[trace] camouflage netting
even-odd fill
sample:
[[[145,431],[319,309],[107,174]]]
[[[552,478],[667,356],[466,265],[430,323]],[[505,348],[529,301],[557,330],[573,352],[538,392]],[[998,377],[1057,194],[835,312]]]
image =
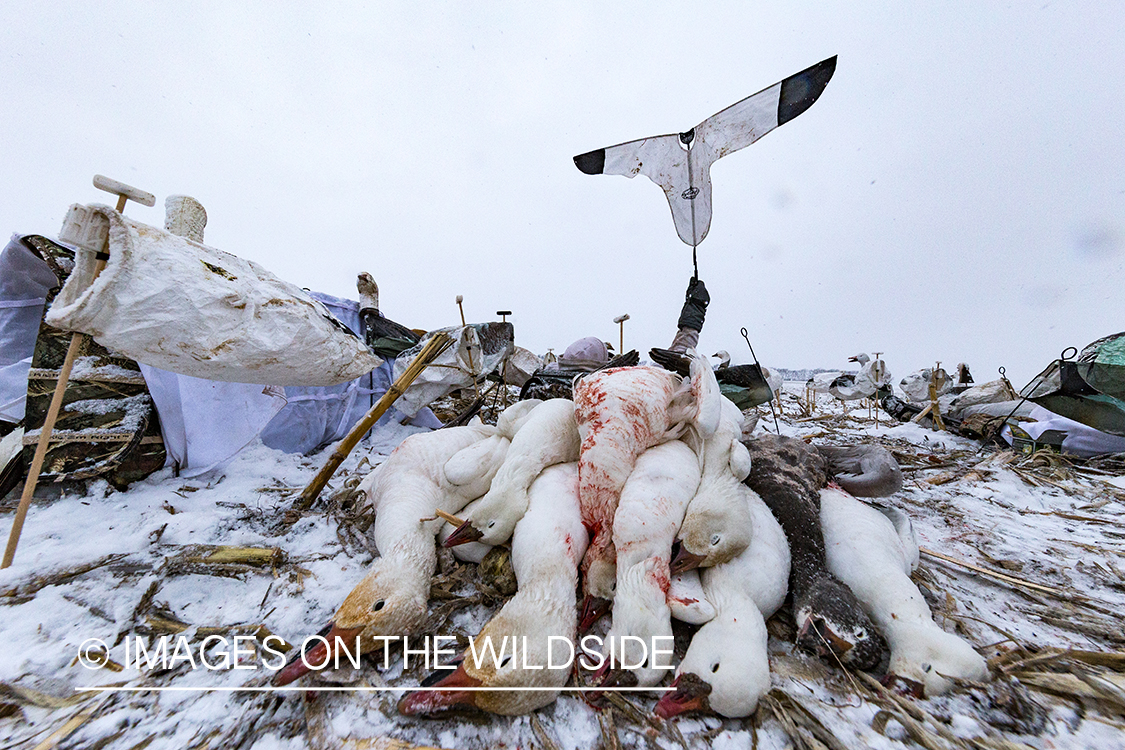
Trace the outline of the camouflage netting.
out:
[[[156,410],[136,362],[113,354],[87,337],[72,371],[39,482],[55,482],[103,477],[116,487],[123,487],[146,476],[164,465],[166,457]],[[24,445],[26,463],[30,463],[72,335],[41,322],[28,382]],[[48,294],[48,304],[61,288],[73,266],[73,251],[43,237],[31,236],[24,240],[47,263],[58,278],[60,284]]]

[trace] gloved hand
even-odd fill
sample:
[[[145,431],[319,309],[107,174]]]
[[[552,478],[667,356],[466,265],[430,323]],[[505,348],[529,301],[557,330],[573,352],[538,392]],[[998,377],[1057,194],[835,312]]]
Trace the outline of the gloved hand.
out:
[[[710,298],[703,281],[694,276],[689,282],[683,307],[677,324],[679,328],[687,328],[697,331],[701,331],[703,325],[705,314]]]

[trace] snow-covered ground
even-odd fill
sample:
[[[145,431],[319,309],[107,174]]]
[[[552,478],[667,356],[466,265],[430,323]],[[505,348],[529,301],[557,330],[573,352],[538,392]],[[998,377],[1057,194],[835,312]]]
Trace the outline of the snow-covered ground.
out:
[[[890,748],[927,741],[931,747],[1002,747],[1125,747],[1124,700],[1123,657],[1039,660],[1055,666],[1042,674],[1074,676],[1103,699],[1056,697],[1037,687],[1032,665],[1011,669],[1012,662],[1052,648],[1112,654],[1125,644],[1118,614],[1125,606],[1125,493],[1120,469],[1106,474],[1010,461],[1015,457],[945,433],[873,419],[859,406],[846,417],[838,404],[822,396],[816,413],[802,417],[793,395],[786,395],[780,431],[821,442],[876,441],[895,451],[907,475],[906,487],[890,500],[911,515],[922,548],[1047,588],[1019,586],[925,554],[916,577],[940,624],[963,635],[988,658],[1011,668],[987,687],[969,686],[930,701],[889,697],[864,681],[791,648],[784,609],[770,624],[774,688],[752,719],[682,718],[669,723],[651,716],[656,695],[630,694],[627,704],[599,712],[571,693],[529,718],[406,719],[395,712],[396,692],[235,692],[229,688],[262,686],[272,673],[265,669],[209,670],[182,662],[174,669],[87,669],[76,657],[89,638],[105,642],[113,666],[123,664],[138,635],[165,634],[182,622],[196,649],[205,635],[277,635],[294,644],[322,628],[373,558],[359,536],[340,526],[354,482],[417,428],[388,426],[354,452],[315,507],[290,526],[283,522],[296,494],[312,477],[328,454],[302,458],[253,444],[220,469],[188,481],[162,471],[120,493],[97,481],[84,492],[35,502],[30,511],[14,565],[0,575],[0,748],[33,747],[56,734],[61,747],[159,748],[452,747],[598,747],[614,730],[622,747],[785,748],[793,736],[806,737],[807,746]],[[200,561],[209,548],[194,545],[276,548],[284,555],[263,566]],[[384,672],[371,663],[355,673],[333,676],[354,688],[417,683],[397,662]],[[451,611],[448,628],[472,634],[492,611],[478,597]],[[92,685],[138,688],[135,692],[81,692]],[[243,654],[242,666],[262,665],[253,651]],[[764,408],[758,430],[774,429]],[[5,520],[19,495],[5,499]],[[207,652],[212,664],[223,658],[215,648]]]

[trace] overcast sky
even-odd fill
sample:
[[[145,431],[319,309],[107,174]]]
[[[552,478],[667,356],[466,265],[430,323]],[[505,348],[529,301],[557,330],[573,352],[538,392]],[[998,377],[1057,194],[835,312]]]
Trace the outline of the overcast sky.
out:
[[[98,172],[156,194],[156,208],[128,207],[132,217],[162,227],[165,196],[191,194],[208,209],[207,244],[255,261],[300,286],[355,299],[356,272],[370,270],[380,284],[383,312],[406,325],[428,329],[459,322],[454,297],[462,293],[470,320],[492,320],[497,309],[512,309],[518,343],[539,353],[590,334],[617,343],[616,316],[627,312],[626,348],[668,345],[691,271],[691,249],[678,239],[663,192],[644,177],[588,176],[575,169],[571,156],[621,141],[684,130],[736,101],[832,55],[840,56],[834,78],[811,110],[713,167],[713,220],[698,261],[713,298],[700,344],[707,354],[724,347],[740,362],[750,357],[738,329],[745,325],[761,362],[786,367],[842,367],[852,353],[880,350],[896,379],[933,361],[969,363],[979,383],[1003,366],[1020,387],[1063,350],[1121,330],[1125,276],[1125,86],[1122,75],[1125,12],[1119,2],[980,2],[404,3],[343,4],[125,3],[6,3],[0,38],[4,180],[0,220],[5,231],[56,235],[70,203],[113,202],[90,185]]]

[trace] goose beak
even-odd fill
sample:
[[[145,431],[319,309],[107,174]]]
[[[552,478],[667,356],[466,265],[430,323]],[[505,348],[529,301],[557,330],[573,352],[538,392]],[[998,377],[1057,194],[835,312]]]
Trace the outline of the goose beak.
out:
[[[796,640],[798,644],[811,651],[815,651],[817,655],[823,658],[833,654],[840,658],[852,648],[854,644],[837,635],[827,621],[823,618],[810,616],[803,623],[798,633]]]
[[[585,633],[603,616],[608,613],[612,603],[612,601],[608,599],[587,595],[583,601],[582,609],[578,627],[578,633]]]
[[[670,571],[673,575],[697,568],[704,561],[705,557],[691,553],[683,546],[681,541],[677,540],[673,546],[673,558],[670,563]]]
[[[478,688],[482,686],[482,681],[467,674],[462,661],[453,672],[433,685],[434,689],[417,691],[406,695],[399,702],[397,707],[400,714],[407,716],[434,716],[460,709],[476,709],[476,699],[477,691],[465,688]]]
[[[320,633],[324,640],[318,643],[305,653],[302,648],[296,650],[288,662],[272,679],[272,684],[276,687],[284,686],[312,671],[336,665],[333,659],[334,649],[343,648],[354,657],[358,651],[358,638],[364,626],[348,629],[343,629],[331,624]],[[345,656],[345,663],[350,658]]]
[[[467,543],[479,541],[483,535],[481,531],[472,526],[471,521],[466,521],[456,529],[442,542],[442,546],[447,548]]]
[[[887,673],[880,681],[884,686],[901,695],[914,698],[920,700],[925,698],[925,688],[924,684],[915,680],[890,673]]]
[[[711,691],[711,686],[693,673],[681,673],[673,682],[671,686],[674,690],[663,695],[655,706],[654,713],[666,720],[678,715],[694,711],[710,711],[708,697]]]
[[[636,675],[631,671],[612,665],[608,658],[593,676],[593,684],[602,687],[636,687],[638,683]]]

